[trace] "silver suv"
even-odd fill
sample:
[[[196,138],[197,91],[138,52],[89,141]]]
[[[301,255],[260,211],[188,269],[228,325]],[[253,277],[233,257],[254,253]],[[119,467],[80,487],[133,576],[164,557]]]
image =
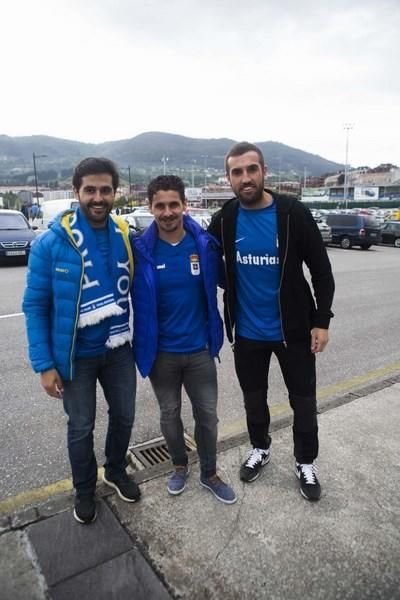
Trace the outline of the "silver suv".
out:
[[[325,220],[320,217],[316,217],[315,219],[320,232],[324,243],[327,244],[331,242],[332,242],[332,232],[331,228],[325,221]]]

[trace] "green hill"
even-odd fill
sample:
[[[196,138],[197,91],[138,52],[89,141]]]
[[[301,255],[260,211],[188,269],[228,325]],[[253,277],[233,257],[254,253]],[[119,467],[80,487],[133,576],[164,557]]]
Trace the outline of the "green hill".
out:
[[[179,167],[189,170],[193,167],[200,170],[205,167],[223,172],[224,156],[235,140],[223,138],[215,139],[200,139],[159,132],[147,132],[130,139],[106,142],[99,144],[91,144],[46,136],[11,137],[0,134],[0,181],[9,181],[21,177],[31,177],[33,169],[32,162],[32,152],[40,157],[40,168],[41,180],[67,176],[75,164],[84,156],[106,156],[116,162],[120,168],[129,166],[133,169],[141,169],[162,170],[162,157],[168,157],[167,170]],[[302,175],[306,167],[308,175],[316,176],[337,171],[343,168],[343,165],[274,141],[255,142],[262,150],[270,172],[281,172],[282,176],[290,174]]]

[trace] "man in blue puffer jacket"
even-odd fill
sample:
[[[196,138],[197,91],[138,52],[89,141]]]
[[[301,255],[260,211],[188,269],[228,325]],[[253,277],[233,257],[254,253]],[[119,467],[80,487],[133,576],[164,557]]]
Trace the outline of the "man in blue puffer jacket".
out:
[[[29,346],[29,355],[34,371],[40,373],[41,384],[49,396],[63,399],[64,409],[68,416],[68,448],[74,485],[76,492],[74,516],[79,523],[91,523],[96,517],[95,491],[97,476],[97,465],[93,447],[93,434],[96,410],[96,382],[100,381],[109,409],[109,421],[105,449],[104,482],[115,489],[123,501],[134,502],[139,498],[140,492],[136,482],[126,474],[126,455],[134,419],[136,379],[129,324],[129,297],[133,275],[133,259],[128,226],[123,219],[110,217],[118,182],[118,174],[112,161],[101,158],[87,158],[80,162],[74,171],[73,182],[75,197],[80,201],[77,211],[66,211],[58,216],[47,231],[36,240],[30,255],[26,289],[23,302]]]
[[[168,481],[167,487],[169,494],[178,495],[184,491],[189,473],[188,459],[185,447],[183,424],[181,418],[181,396],[183,384],[191,402],[195,423],[195,436],[201,469],[200,484],[212,492],[218,500],[230,504],[236,501],[235,492],[216,474],[217,414],[217,374],[214,360],[223,344],[223,326],[217,305],[217,283],[222,270],[221,253],[216,241],[189,216],[185,214],[186,205],[183,181],[174,175],[156,177],[148,186],[149,205],[155,220],[143,234],[133,240],[135,259],[135,273],[132,297],[134,312],[134,347],[137,366],[143,377],[149,376],[160,407],[160,425],[175,469]]]

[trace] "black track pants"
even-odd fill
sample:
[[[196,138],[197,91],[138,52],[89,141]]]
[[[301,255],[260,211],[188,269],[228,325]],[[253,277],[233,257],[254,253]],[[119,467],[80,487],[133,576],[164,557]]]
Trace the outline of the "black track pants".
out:
[[[270,361],[273,352],[277,357],[288,392],[290,405],[294,413],[293,430],[294,454],[297,461],[303,463],[310,463],[318,456],[318,429],[316,409],[316,390],[315,357],[310,350],[310,344],[302,343],[291,343],[286,346],[281,342],[266,342],[247,339],[237,336],[235,342],[235,368],[240,385],[243,392],[249,436],[253,447],[268,448],[271,441],[269,434],[270,414],[267,402],[268,388],[268,376]]]

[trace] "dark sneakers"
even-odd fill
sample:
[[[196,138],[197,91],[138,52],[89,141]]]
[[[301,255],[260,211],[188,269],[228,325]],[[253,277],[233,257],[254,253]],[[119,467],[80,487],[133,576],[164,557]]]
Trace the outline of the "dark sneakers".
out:
[[[240,472],[240,480],[247,482],[252,482],[258,478],[260,474],[261,468],[269,462],[270,458],[270,449],[265,449],[253,448],[245,462],[241,465]]]
[[[74,517],[79,523],[86,524],[92,523],[96,518],[97,514],[96,509],[95,499],[94,495],[90,494],[76,494],[75,499],[73,515]]]
[[[140,491],[139,487],[135,481],[127,475],[126,471],[120,477],[112,479],[108,479],[104,473],[103,478],[103,482],[110,487],[116,490],[119,497],[124,501],[133,503],[140,499]]]
[[[321,487],[317,478],[316,473],[316,467],[313,463],[309,464],[301,464],[297,462],[295,464],[295,472],[300,481],[300,491],[304,498],[311,501],[316,501],[320,499],[321,493]]]

